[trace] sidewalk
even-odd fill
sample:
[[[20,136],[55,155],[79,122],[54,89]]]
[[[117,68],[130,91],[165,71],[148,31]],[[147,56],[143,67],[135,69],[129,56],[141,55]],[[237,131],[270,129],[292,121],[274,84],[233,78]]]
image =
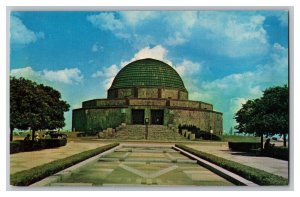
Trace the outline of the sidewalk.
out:
[[[10,174],[20,171],[32,168],[36,166],[51,162],[52,161],[64,158],[81,152],[103,146],[107,144],[109,144],[109,142],[97,142],[87,141],[83,142],[73,141],[69,141],[66,146],[61,147],[52,149],[46,149],[38,151],[27,152],[23,152],[10,155]]]
[[[244,155],[242,153],[238,152],[233,152],[229,150],[228,143],[223,142],[225,143],[212,145],[202,144],[185,144],[188,146],[197,150],[201,151],[221,157],[230,160],[249,166],[259,169],[281,176],[285,178],[288,178],[288,161],[281,160],[273,158],[267,157],[260,157]]]

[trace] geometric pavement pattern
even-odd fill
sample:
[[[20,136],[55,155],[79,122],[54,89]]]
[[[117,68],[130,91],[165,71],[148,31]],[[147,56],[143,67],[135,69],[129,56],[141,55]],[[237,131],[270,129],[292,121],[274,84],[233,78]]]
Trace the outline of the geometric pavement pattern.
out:
[[[58,182],[53,183],[49,186],[131,186],[160,185],[166,186],[183,185],[206,186],[222,186],[233,185],[233,184],[203,167],[197,164],[196,160],[193,160],[183,155],[169,147],[157,147],[135,146],[123,146],[113,152],[99,158],[96,162],[92,162],[77,169],[68,177],[64,177]]]

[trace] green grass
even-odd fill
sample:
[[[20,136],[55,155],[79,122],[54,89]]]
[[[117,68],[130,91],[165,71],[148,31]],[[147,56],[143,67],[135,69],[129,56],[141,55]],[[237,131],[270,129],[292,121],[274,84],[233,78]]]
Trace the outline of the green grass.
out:
[[[226,169],[247,179],[259,185],[267,186],[276,185],[288,185],[288,179],[283,178],[283,177],[272,174],[265,171],[254,168],[229,160],[220,157],[191,148],[181,144],[174,145],[189,152],[199,157],[215,164]]]
[[[260,137],[248,136],[228,136],[224,135],[223,137],[222,135],[222,139],[223,141],[232,142],[260,142]]]
[[[114,147],[120,145],[117,143],[112,143],[114,144],[109,144],[105,146],[90,150],[79,153],[62,159],[57,160],[26,170],[15,173],[10,176],[10,184],[16,186],[27,186],[49,176],[74,165],[89,158],[106,151]]]

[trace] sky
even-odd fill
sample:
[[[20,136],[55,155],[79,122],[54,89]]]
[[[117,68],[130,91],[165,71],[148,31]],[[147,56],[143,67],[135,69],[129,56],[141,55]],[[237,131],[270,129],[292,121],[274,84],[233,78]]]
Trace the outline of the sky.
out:
[[[189,99],[213,104],[215,110],[223,113],[223,122],[224,132],[229,132],[230,128],[235,126],[234,114],[247,100],[261,97],[265,88],[288,84],[288,12],[284,10],[279,11],[263,10],[255,11],[121,11],[85,12],[81,11],[51,12],[11,12],[10,19],[10,76],[22,77],[51,86],[60,91],[63,99],[71,105],[70,111],[65,113],[66,123],[65,129],[71,129],[71,113],[72,109],[80,108],[82,101],[99,98],[106,98],[108,89],[119,70],[129,63],[138,59],[149,58],[159,59],[174,67],[182,78],[189,93]]]

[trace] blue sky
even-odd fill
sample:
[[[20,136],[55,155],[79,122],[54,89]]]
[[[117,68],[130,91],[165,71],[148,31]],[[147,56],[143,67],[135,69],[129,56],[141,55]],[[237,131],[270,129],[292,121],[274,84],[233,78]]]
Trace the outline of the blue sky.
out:
[[[118,71],[128,63],[135,60],[149,57],[159,59],[173,66],[182,77],[189,92],[189,100],[197,100],[212,103],[215,110],[223,113],[223,124],[225,132],[235,125],[234,114],[246,100],[260,97],[264,89],[271,86],[288,84],[288,11],[267,11],[141,11],[103,12],[12,12],[10,18],[10,72],[12,76],[23,77],[52,86],[61,92],[63,98],[71,105],[71,109],[79,108],[84,100],[106,97],[106,92]],[[71,129],[71,112],[65,113],[66,121],[66,129]]]

